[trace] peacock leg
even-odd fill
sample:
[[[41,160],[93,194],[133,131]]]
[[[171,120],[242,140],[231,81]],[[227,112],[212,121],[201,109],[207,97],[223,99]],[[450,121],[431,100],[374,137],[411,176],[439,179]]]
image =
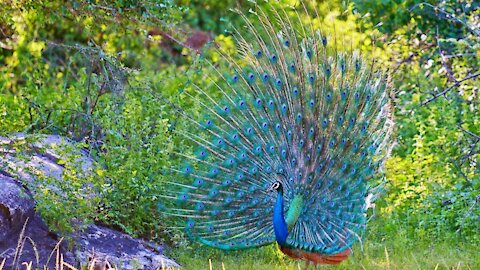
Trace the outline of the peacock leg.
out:
[[[305,263],[305,270],[308,270],[309,264],[310,266],[310,261],[306,260]]]

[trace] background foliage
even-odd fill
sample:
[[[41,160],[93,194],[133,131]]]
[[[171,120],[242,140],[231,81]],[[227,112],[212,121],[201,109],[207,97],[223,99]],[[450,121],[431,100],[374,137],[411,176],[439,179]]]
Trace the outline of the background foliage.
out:
[[[195,60],[198,56],[197,43],[215,43],[233,53],[236,47],[229,33],[229,24],[238,25],[241,21],[228,9],[237,7],[247,11],[256,9],[250,1],[181,0],[177,1],[116,0],[108,1],[50,1],[13,0],[0,2],[0,136],[16,132],[61,134],[80,142],[103,167],[95,175],[106,183],[95,213],[86,213],[85,217],[122,229],[132,235],[186,245],[180,232],[167,230],[157,207],[159,200],[157,191],[168,177],[163,174],[163,169],[175,163],[166,153],[175,137],[172,132],[176,125],[182,125],[168,101],[196,108],[178,95],[187,80],[201,80]],[[472,0],[423,3],[419,1],[356,1],[350,2],[322,2],[305,1],[309,9],[318,8],[320,17],[313,22],[328,32],[342,38],[389,70],[395,95],[396,146],[386,166],[387,178],[384,195],[377,201],[376,215],[371,224],[367,241],[386,243],[392,239],[437,239],[452,243],[478,244],[480,240],[480,171],[478,161],[480,154],[479,72],[480,66],[480,4]],[[50,205],[59,211],[45,211],[44,216],[50,220],[69,220],[69,209],[53,206],[62,203],[46,193],[39,205]],[[76,203],[86,200],[72,190],[68,196]],[[297,1],[281,1],[273,5],[283,6],[292,5]],[[52,223],[62,230],[72,228],[64,224]],[[206,51],[206,55],[215,61],[215,53]]]

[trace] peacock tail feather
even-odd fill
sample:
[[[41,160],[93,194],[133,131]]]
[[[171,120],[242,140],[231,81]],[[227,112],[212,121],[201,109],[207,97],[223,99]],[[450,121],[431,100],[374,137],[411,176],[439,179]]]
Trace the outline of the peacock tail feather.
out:
[[[240,11],[236,11],[245,23],[244,28],[234,28],[233,36],[239,48],[238,57],[231,57],[220,48],[215,50],[228,65],[226,69],[220,69],[217,64],[205,59],[206,68],[202,72],[211,88],[193,83],[181,94],[193,101],[202,113],[200,117],[176,107],[187,123],[186,128],[174,128],[174,132],[183,138],[183,143],[195,146],[193,151],[175,152],[175,156],[184,160],[184,165],[171,169],[178,181],[171,181],[162,196],[175,204],[162,211],[185,218],[185,231],[192,239],[213,247],[230,250],[261,246],[275,242],[272,218],[276,195],[266,191],[274,181],[281,181],[284,190],[285,218],[288,228],[287,247],[325,254],[335,254],[350,248],[361,236],[366,224],[366,198],[370,180],[378,170],[387,155],[392,127],[387,76],[375,69],[373,63],[364,61],[357,52],[338,50],[328,36],[307,23],[302,23],[298,14],[294,20],[290,14],[298,11],[271,8],[271,16],[259,8],[252,19]]]

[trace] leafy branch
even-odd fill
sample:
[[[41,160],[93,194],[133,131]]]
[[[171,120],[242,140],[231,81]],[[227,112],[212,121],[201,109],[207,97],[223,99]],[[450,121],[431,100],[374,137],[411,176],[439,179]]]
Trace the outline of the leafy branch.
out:
[[[433,95],[433,97],[427,100],[422,103],[422,106],[427,104],[442,96],[443,96],[451,90],[460,85],[464,82],[469,80],[474,79],[480,76],[480,72],[477,73],[469,75],[460,80],[457,81],[453,84],[444,90],[437,94]]]
[[[448,12],[444,9],[426,2],[421,2],[411,7],[409,11],[411,12],[415,9],[419,7],[425,6],[429,7],[435,11],[435,12],[439,12],[443,14],[446,18],[457,22],[465,26],[470,32],[479,37],[480,37],[480,32],[475,29],[467,23],[459,18],[454,14]]]

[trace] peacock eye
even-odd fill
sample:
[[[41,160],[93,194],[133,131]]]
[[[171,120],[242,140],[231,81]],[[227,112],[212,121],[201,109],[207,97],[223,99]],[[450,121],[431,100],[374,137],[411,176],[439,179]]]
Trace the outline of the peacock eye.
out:
[[[279,183],[278,182],[274,182],[269,189],[270,191],[275,190],[277,190],[279,185]]]

